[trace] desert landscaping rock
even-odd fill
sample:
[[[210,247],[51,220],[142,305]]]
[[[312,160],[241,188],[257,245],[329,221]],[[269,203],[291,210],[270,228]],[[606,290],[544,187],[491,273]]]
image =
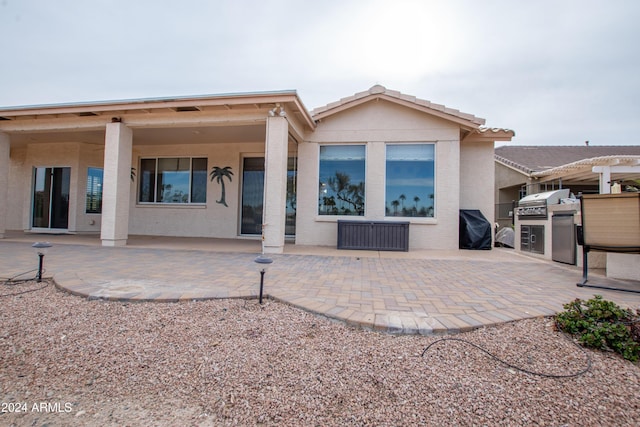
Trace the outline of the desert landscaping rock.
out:
[[[268,299],[261,307],[256,300],[236,299],[173,303],[126,303],[84,299],[38,283],[0,286],[0,395],[1,399],[0,426],[81,426],[270,425],[293,426],[394,425],[606,425],[631,426],[640,424],[640,368],[616,355],[580,349],[556,330],[550,318],[530,319],[453,336],[478,345],[514,366],[550,375],[572,375],[590,367],[584,375],[558,379],[529,374],[502,364],[466,342],[447,340],[435,343],[423,356],[425,348],[443,337],[433,336],[400,336],[356,329]]]

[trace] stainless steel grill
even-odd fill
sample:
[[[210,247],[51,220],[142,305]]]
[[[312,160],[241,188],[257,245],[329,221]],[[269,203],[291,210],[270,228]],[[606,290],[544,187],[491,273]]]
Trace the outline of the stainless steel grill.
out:
[[[516,213],[520,220],[533,219],[548,219],[548,205],[556,204],[560,203],[560,200],[569,196],[569,189],[560,189],[562,190],[557,190],[530,195],[525,197],[520,200],[516,209]]]

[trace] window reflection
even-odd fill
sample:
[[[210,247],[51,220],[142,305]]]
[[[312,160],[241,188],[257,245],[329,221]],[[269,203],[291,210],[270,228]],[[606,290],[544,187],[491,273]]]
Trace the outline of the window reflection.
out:
[[[86,199],[86,213],[101,213],[102,203],[103,168],[89,167],[87,176]]]
[[[206,203],[207,169],[207,158],[185,158],[163,158],[141,159],[139,178],[139,201],[145,203]]]
[[[435,144],[396,144],[386,146],[385,216],[408,217],[434,217],[435,209],[435,189],[434,185],[435,173],[434,165],[435,153]]]
[[[323,215],[350,215],[363,216],[365,200],[365,157],[366,151],[364,145],[348,145],[344,146],[320,146],[318,214]]]

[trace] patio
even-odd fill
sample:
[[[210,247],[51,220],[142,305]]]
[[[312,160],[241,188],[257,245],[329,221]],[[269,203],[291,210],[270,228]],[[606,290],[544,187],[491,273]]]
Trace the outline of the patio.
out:
[[[311,312],[361,327],[387,332],[425,335],[452,333],[533,317],[554,315],[566,303],[576,298],[588,299],[598,293],[624,307],[640,308],[640,294],[576,287],[582,271],[575,267],[521,255],[509,249],[498,248],[488,251],[415,251],[407,252],[341,251],[327,247],[286,245],[284,254],[276,255],[265,276],[265,295]],[[35,268],[38,261],[30,245],[37,241],[49,241],[54,245],[45,258],[45,277],[52,277],[58,287],[74,294],[95,299],[168,302],[217,298],[256,298],[259,290],[259,266],[252,261],[260,251],[260,240],[242,240],[130,236],[127,247],[103,248],[97,235],[47,235],[10,232],[0,242],[0,276],[7,278]],[[632,286],[640,290],[640,284],[609,279],[590,272],[590,283],[611,286]]]

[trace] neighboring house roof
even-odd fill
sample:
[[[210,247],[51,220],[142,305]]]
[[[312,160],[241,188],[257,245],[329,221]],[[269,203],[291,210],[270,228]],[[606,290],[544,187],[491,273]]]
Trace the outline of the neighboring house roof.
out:
[[[497,161],[528,174],[560,167],[584,160],[602,157],[621,156],[640,156],[640,146],[585,146],[503,146],[495,148],[495,157]]]

